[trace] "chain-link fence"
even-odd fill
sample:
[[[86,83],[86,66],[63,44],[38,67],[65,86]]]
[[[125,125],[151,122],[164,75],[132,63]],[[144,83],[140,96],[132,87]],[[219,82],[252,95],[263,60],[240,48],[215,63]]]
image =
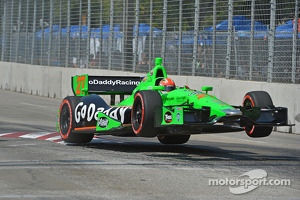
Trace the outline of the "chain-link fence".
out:
[[[140,72],[148,72],[155,57],[163,57],[165,66],[169,74],[194,76],[223,77],[229,79],[234,79],[284,83],[300,83],[300,51],[299,46],[300,40],[299,0],[264,0],[260,1],[216,0],[109,0],[0,0],[0,32],[1,40],[0,45],[1,61],[51,66],[91,68]]]

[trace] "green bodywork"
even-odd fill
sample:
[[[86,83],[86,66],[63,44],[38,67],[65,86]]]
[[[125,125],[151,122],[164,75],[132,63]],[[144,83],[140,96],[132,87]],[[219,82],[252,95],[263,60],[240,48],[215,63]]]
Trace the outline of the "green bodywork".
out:
[[[164,91],[164,87],[159,85],[159,81],[164,78],[167,78],[167,74],[166,70],[162,64],[162,58],[156,58],[154,68],[149,72],[147,74],[132,92],[132,94],[114,106],[121,107],[131,107],[134,102],[134,96],[136,92],[144,90],[150,90],[157,91],[161,95],[162,101],[161,117],[160,126],[177,125],[184,125],[184,113],[186,109],[196,109],[200,110],[209,107],[210,109],[208,124],[213,123],[214,119],[218,119],[229,114],[236,111],[237,109],[212,95],[208,94],[208,91],[212,91],[213,88],[209,86],[202,87],[202,91],[198,91],[185,86],[181,87],[177,86],[175,90],[168,92]],[[88,95],[88,82],[87,84],[88,75],[75,76],[75,79],[80,81],[73,81],[72,87],[77,96],[83,96]],[[106,131],[120,128],[123,125],[119,122],[102,113],[98,113],[98,120],[106,117],[108,121],[107,126],[99,127],[100,122],[98,121],[96,128],[97,131]],[[166,122],[164,116],[167,114],[172,115],[172,119],[177,119]]]
[[[96,127],[96,131],[107,131],[109,130],[118,128],[122,126],[122,124],[121,122],[114,119],[108,116],[101,112],[98,112],[98,121]]]
[[[212,95],[208,94],[208,91],[212,91],[213,88],[210,86],[203,86],[201,91],[193,90],[186,86],[178,87],[174,90],[169,92],[165,92],[163,86],[159,86],[159,81],[163,78],[167,78],[166,69],[162,65],[162,58],[156,58],[155,67],[147,74],[139,85],[135,89],[132,94],[126,99],[118,104],[117,106],[132,106],[134,99],[134,94],[139,91],[144,90],[155,90],[159,92],[162,98],[163,106],[163,114],[168,110],[172,115],[176,116],[178,112],[183,112],[183,109],[179,108],[190,108],[191,106],[196,109],[202,109],[203,106],[210,107],[210,116],[215,117],[219,117],[226,116],[228,111],[236,110],[234,107],[220,100]],[[176,124],[182,124],[184,120],[176,120]],[[164,125],[164,119],[162,123]],[[170,124],[174,121],[175,124],[175,119]],[[179,116],[183,116],[182,114]]]

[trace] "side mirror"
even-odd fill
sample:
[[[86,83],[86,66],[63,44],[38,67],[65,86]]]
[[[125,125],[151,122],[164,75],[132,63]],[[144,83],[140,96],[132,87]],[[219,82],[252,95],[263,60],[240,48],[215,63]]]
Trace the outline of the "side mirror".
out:
[[[207,95],[208,91],[212,91],[213,89],[213,87],[209,86],[203,86],[202,89],[202,91],[205,91]]]

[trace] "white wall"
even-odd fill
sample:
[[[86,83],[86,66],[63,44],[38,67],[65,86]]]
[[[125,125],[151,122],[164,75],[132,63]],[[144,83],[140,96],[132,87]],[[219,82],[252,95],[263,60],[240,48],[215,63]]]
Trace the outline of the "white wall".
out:
[[[68,95],[72,95],[71,82],[71,76],[87,73],[93,75],[119,75],[130,76],[135,75],[139,76],[145,74],[138,74],[127,72],[92,69],[87,69],[40,66],[5,62],[0,62],[0,89],[4,89],[48,97],[63,98]],[[196,76],[192,77],[182,76],[174,76],[170,75],[175,81],[178,86],[187,85],[191,88],[201,90],[201,86],[213,86],[214,90],[210,93],[230,104],[235,105],[241,105],[243,97],[247,92],[255,90],[262,90],[266,91],[271,95],[274,105],[277,106],[288,107],[289,111],[289,123],[296,124],[290,131],[290,127],[278,127],[277,130],[284,132],[290,132],[300,134],[300,84],[281,84],[261,82],[231,80],[220,78],[216,78],[200,77]]]

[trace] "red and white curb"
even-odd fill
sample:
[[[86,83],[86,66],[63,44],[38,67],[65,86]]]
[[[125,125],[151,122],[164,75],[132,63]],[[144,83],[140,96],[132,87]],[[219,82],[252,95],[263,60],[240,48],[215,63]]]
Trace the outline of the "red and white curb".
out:
[[[1,137],[6,138],[24,138],[31,139],[42,140],[51,141],[57,143],[66,144],[62,139],[59,133],[57,132],[15,132],[11,133],[0,133],[0,139]],[[99,136],[95,136],[93,140],[95,141],[93,142],[110,143],[123,143],[123,142],[118,140],[112,139],[107,139]]]
[[[51,141],[57,143],[64,143],[59,134],[60,133],[54,132],[31,132],[33,133],[25,132],[14,132],[12,133],[2,133],[1,132],[0,137],[13,138],[24,138],[31,139],[44,140]]]

